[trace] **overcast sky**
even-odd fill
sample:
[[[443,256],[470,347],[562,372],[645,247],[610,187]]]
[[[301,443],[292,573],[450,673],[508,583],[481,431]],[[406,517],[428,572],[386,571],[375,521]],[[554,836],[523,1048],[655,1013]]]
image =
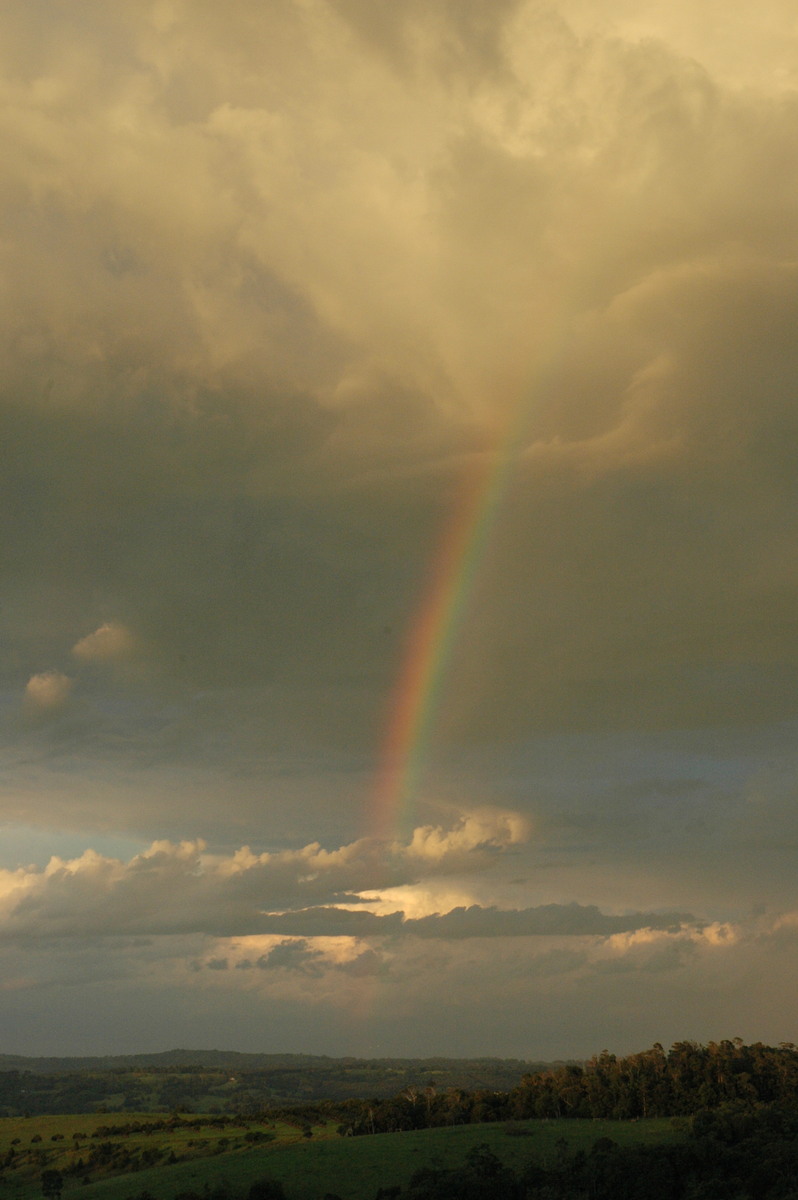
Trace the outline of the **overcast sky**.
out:
[[[584,1056],[688,1039],[796,1040],[798,758],[798,20],[792,0],[733,6],[716,0],[97,0],[10,0],[0,14],[0,569],[0,737],[3,765],[0,853],[0,1019],[6,1052],[80,1054],[198,1047],[361,1055]]]

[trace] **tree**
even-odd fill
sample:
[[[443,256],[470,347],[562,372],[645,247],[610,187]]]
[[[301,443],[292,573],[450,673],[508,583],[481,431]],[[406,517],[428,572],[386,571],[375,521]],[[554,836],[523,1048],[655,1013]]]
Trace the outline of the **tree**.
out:
[[[62,1174],[57,1170],[49,1169],[42,1172],[41,1179],[41,1183],[43,1196],[51,1200],[60,1200],[63,1184]]]

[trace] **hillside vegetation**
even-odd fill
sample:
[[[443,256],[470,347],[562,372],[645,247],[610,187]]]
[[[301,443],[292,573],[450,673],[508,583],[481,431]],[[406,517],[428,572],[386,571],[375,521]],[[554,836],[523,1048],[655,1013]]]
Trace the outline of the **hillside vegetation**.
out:
[[[739,1039],[703,1045],[681,1041],[665,1052],[661,1046],[623,1058],[604,1052],[582,1065],[568,1064],[525,1075],[507,1092],[412,1083],[390,1098],[331,1100],[238,1113],[111,1113],[10,1116],[0,1119],[0,1186],[9,1200],[78,1195],[86,1200],[368,1200],[395,1198],[402,1200],[783,1200],[798,1200],[798,1049],[791,1044],[745,1046]]]
[[[179,1110],[196,1112],[253,1113],[272,1107],[331,1100],[387,1098],[410,1086],[473,1090],[508,1091],[525,1074],[553,1068],[560,1064],[484,1058],[467,1060],[433,1059],[339,1059],[298,1055],[262,1055],[212,1051],[176,1051],[161,1054],[82,1059],[32,1058],[0,1055],[0,1116],[54,1113],[89,1113],[101,1110],[134,1112]]]
[[[420,1169],[457,1170],[465,1164],[469,1154],[485,1144],[501,1163],[520,1174],[532,1158],[553,1169],[564,1157],[587,1151],[602,1136],[621,1146],[675,1144],[686,1135],[666,1120],[642,1122],[576,1122],[538,1121],[509,1124],[456,1126],[403,1134],[352,1139],[338,1136],[332,1126],[314,1126],[309,1140],[300,1128],[278,1122],[267,1130],[272,1139],[254,1144],[245,1142],[247,1128],[228,1126],[221,1139],[209,1128],[191,1137],[188,1130],[168,1126],[153,1133],[124,1133],[122,1120],[101,1127],[101,1135],[81,1144],[77,1156],[70,1142],[75,1131],[86,1132],[94,1128],[90,1119],[59,1116],[44,1120],[0,1121],[0,1153],[5,1153],[12,1134],[23,1137],[18,1149],[19,1167],[4,1174],[2,1195],[10,1200],[40,1200],[42,1171],[57,1169],[62,1176],[63,1197],[78,1200],[140,1200],[147,1193],[156,1200],[169,1200],[186,1193],[213,1200],[240,1200],[256,1181],[266,1178],[282,1184],[287,1200],[321,1200],[328,1193],[350,1200],[373,1200],[381,1187],[406,1187]],[[31,1145],[34,1128],[41,1130],[42,1142]],[[52,1143],[53,1132],[62,1134],[61,1143]],[[81,1158],[84,1164],[80,1171],[73,1169]]]
[[[456,1124],[540,1118],[599,1118],[623,1120],[684,1115],[730,1103],[794,1106],[798,1097],[798,1048],[789,1043],[773,1048],[759,1043],[747,1046],[739,1039],[701,1044],[679,1041],[666,1053],[660,1044],[637,1054],[622,1058],[604,1051],[582,1065],[568,1064],[528,1074],[509,1092],[449,1090],[444,1093],[418,1088],[408,1088],[400,1095],[374,1103],[352,1102],[345,1108],[348,1132],[358,1134]]]

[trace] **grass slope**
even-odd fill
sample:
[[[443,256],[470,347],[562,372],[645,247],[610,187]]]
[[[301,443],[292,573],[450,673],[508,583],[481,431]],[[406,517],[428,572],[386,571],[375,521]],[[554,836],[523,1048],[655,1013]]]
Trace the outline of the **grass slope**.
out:
[[[262,1138],[261,1144],[288,1145],[303,1138],[300,1126],[279,1120],[271,1123],[236,1121],[217,1128],[206,1123],[198,1130],[184,1125],[155,1129],[152,1124],[168,1122],[168,1114],[108,1114],[50,1115],[0,1119],[0,1162],[4,1163],[0,1184],[0,1194],[12,1200],[41,1196],[40,1180],[43,1169],[58,1170],[64,1175],[64,1194],[88,1195],[92,1187],[110,1188],[109,1195],[139,1193],[145,1185],[133,1186],[143,1175],[171,1178],[179,1165],[203,1176],[206,1165],[221,1159],[232,1160],[253,1150],[252,1138]],[[317,1138],[338,1136],[334,1123],[314,1129]],[[135,1132],[124,1132],[135,1122],[149,1128]],[[170,1156],[182,1161],[168,1163]],[[7,1161],[11,1151],[14,1161]]]
[[[180,1190],[200,1190],[224,1180],[243,1195],[254,1180],[268,1176],[283,1183],[289,1200],[320,1200],[326,1192],[337,1193],[346,1200],[372,1200],[379,1186],[406,1185],[413,1173],[423,1166],[453,1167],[462,1164],[470,1148],[486,1143],[504,1163],[519,1170],[531,1159],[551,1164],[566,1140],[569,1153],[590,1148],[599,1137],[609,1137],[620,1144],[651,1144],[679,1140],[683,1135],[670,1119],[625,1122],[598,1120],[529,1121],[507,1124],[473,1125],[353,1138],[337,1138],[331,1129],[315,1129],[313,1141],[303,1140],[297,1130],[287,1127],[276,1130],[280,1139],[259,1147],[230,1150],[207,1157],[106,1178],[84,1185],[72,1177],[66,1181],[63,1200],[131,1200],[147,1188],[158,1200],[171,1200]],[[41,1196],[38,1176],[12,1186],[7,1176],[3,1193],[10,1200],[32,1200]],[[0,1147],[6,1144],[5,1130],[0,1129]],[[181,1153],[176,1139],[172,1137],[170,1147]],[[70,1118],[48,1118],[53,1122],[66,1122]],[[71,1118],[73,1123],[87,1118]]]

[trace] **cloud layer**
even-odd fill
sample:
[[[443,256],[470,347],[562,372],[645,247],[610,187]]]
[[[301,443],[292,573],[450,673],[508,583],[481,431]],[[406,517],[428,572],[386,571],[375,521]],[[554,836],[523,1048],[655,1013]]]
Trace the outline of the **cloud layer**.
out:
[[[316,842],[300,849],[255,854],[246,846],[229,856],[208,855],[203,842],[157,842],[126,863],[90,850],[69,862],[53,856],[44,869],[21,867],[0,872],[0,892],[3,921],[0,938],[36,938],[102,936],[121,934],[223,933],[228,936],[258,932],[303,932],[315,922],[321,935],[362,928],[377,931],[404,925],[424,931],[424,922],[403,923],[401,912],[395,920],[333,907],[338,902],[359,903],[362,894],[417,883],[427,877],[480,870],[493,865],[495,855],[519,840],[517,831],[506,832],[507,814],[481,814],[451,830],[419,828],[408,845],[365,838],[328,852]]]
[[[412,846],[387,845],[365,839],[328,853],[315,843],[295,852],[254,855],[246,846],[230,857],[206,857],[202,843],[156,843],[126,864],[87,850],[80,858],[66,862],[54,857],[43,870],[20,868],[0,874],[1,940],[81,938],[88,936],[202,934],[232,937],[259,933],[322,937],[374,937],[409,936],[452,939],[505,936],[609,934],[640,929],[665,929],[691,921],[690,915],[633,913],[626,916],[606,916],[595,906],[549,904],[520,911],[474,905],[409,919],[400,911],[381,915],[370,910],[368,893],[419,883],[427,877],[454,871],[471,873],[479,869],[480,847],[473,845],[465,858],[460,847],[420,858]]]

